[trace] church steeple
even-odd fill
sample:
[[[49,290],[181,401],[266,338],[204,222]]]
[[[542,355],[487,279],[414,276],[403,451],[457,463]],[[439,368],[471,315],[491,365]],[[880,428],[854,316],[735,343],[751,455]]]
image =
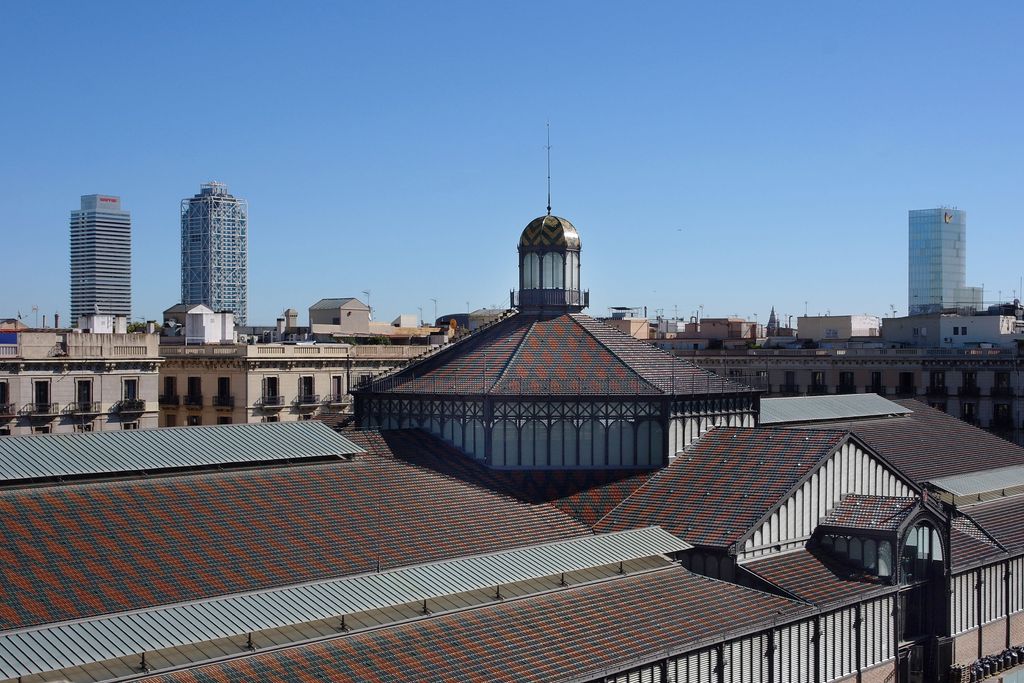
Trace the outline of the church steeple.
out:
[[[771,310],[767,325],[766,332],[767,336],[777,336],[778,332],[778,322],[774,306],[771,309]]]
[[[512,305],[526,311],[578,312],[588,305],[588,292],[582,292],[580,284],[580,263],[581,241],[577,230],[568,220],[548,214],[535,219],[526,226],[519,241],[519,288],[518,297],[513,294]]]

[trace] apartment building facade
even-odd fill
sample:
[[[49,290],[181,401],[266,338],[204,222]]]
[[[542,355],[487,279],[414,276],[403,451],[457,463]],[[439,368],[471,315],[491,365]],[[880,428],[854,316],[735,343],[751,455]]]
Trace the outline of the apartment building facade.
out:
[[[325,415],[349,412],[351,406],[350,387],[378,372],[392,368],[424,351],[424,347],[375,345],[351,346],[344,344],[249,344],[221,343],[217,344],[164,344],[159,348],[164,360],[160,370],[159,401],[161,426],[178,426],[298,421]]]
[[[1024,444],[1024,357],[1017,349],[966,349],[766,349],[727,351],[674,350],[676,354],[689,358],[702,367],[764,390],[767,396],[780,396],[873,393],[892,398],[914,398],[972,424],[986,429],[1018,444]]]
[[[17,435],[101,431],[155,427],[158,423],[157,391],[160,362],[158,336],[154,334],[91,333],[78,331],[34,330],[0,333],[0,435]]]

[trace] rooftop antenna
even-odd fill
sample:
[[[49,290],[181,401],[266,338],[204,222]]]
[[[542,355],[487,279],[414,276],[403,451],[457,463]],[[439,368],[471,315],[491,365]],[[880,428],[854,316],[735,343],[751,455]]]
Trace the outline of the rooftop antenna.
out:
[[[546,147],[547,159],[547,215],[550,215],[552,210],[551,203],[551,186],[550,163],[550,152],[551,148],[550,141],[550,122],[548,121],[546,125],[547,131],[547,143]]]

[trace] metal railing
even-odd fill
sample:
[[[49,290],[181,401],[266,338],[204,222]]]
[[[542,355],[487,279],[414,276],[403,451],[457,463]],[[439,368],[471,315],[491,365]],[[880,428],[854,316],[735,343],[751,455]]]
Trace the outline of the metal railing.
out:
[[[329,394],[324,400],[325,403],[330,404],[344,404],[349,402],[351,400],[347,394]]]
[[[897,397],[903,397],[903,398],[916,396],[917,394],[916,386],[912,385],[900,385],[895,388],[894,392]]]
[[[308,394],[304,395],[299,395],[296,400],[296,404],[302,406],[308,406],[315,405],[320,403],[320,396],[316,394]]]
[[[12,416],[15,414],[14,405],[13,403],[0,403],[0,416]]]
[[[948,387],[944,386],[935,385],[931,385],[926,388],[926,396],[948,396]]]
[[[28,403],[20,411],[22,415],[37,416],[56,416],[59,412],[59,408],[57,403]]]
[[[967,386],[961,386],[957,391],[957,395],[961,397],[976,397],[980,396],[980,388],[976,385],[969,385]]]
[[[183,403],[187,406],[193,408],[202,407],[203,403],[203,398],[202,394],[186,394],[183,398]]]
[[[179,405],[180,401],[179,395],[175,394],[161,394],[158,398],[159,405]]]
[[[887,392],[887,388],[883,385],[866,385],[863,393],[872,393],[877,394],[881,396],[885,396]]]
[[[1015,426],[1012,417],[1007,417],[997,418],[999,417],[990,419],[990,429],[1002,431],[1007,431],[1014,430]]]
[[[284,405],[284,397],[279,395],[272,395],[270,396],[263,396],[257,400],[257,406],[264,408],[282,408]]]
[[[808,389],[808,395],[823,395],[828,394],[828,387],[823,384],[812,384]]]
[[[517,291],[510,292],[510,303],[513,308],[535,306],[576,306],[589,307],[589,291],[583,291],[572,289],[525,289]]]
[[[856,385],[852,384],[839,384],[836,388],[836,394],[853,394],[857,393],[857,389]]]
[[[235,405],[235,397],[230,395],[215,395],[212,399],[213,406],[220,408],[233,408]]]
[[[124,399],[114,404],[114,412],[123,413],[129,413],[142,412],[145,410],[146,402],[142,399]]]
[[[993,387],[990,392],[992,397],[1011,398],[1015,396],[1014,388],[1006,386],[1007,387]]]
[[[93,402],[82,402],[70,403],[66,408],[66,413],[77,414],[96,414],[100,412],[100,402]]]

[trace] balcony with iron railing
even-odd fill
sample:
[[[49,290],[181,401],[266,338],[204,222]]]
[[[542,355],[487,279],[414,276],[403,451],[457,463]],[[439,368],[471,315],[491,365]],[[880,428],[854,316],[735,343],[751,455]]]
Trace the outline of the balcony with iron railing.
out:
[[[320,404],[320,396],[316,394],[302,394],[297,397],[295,402],[298,407],[312,407]]]
[[[957,397],[979,397],[981,392],[980,391],[980,387],[976,385],[965,385],[960,387],[957,391]]]
[[[851,383],[852,384],[841,384],[837,385],[835,393],[838,394],[853,394],[857,393],[857,389],[856,385]]]
[[[235,397],[230,395],[215,395],[212,400],[213,406],[220,409],[232,409],[235,405]]]
[[[894,391],[897,398],[914,398],[917,394],[917,389],[915,385],[898,385]]]
[[[883,385],[866,385],[864,391],[866,393],[871,393],[876,394],[881,396],[885,396],[887,392],[887,388]]]
[[[350,402],[350,396],[346,394],[330,394],[324,398],[324,403],[331,405],[335,405],[346,404]]]
[[[799,395],[801,392],[800,386],[797,384],[780,384],[776,393],[782,395]]]
[[[572,289],[524,289],[510,293],[510,303],[513,308],[550,307],[564,306],[571,307],[581,307],[585,308],[589,306],[589,291],[583,291]]]
[[[97,414],[101,412],[100,403],[91,401],[87,402],[78,402],[68,404],[65,410],[66,413],[79,415],[90,414]]]
[[[259,398],[256,403],[256,406],[265,410],[277,410],[283,408],[285,403],[283,395],[266,395]]]
[[[14,403],[0,403],[0,418],[8,418],[13,417],[16,413]]]
[[[59,413],[59,407],[57,403],[28,403],[20,410],[20,414],[29,417],[56,417]]]
[[[203,398],[202,394],[186,394],[183,398],[183,402],[186,407],[195,409],[203,407]]]
[[[175,394],[161,394],[158,398],[159,405],[164,406],[175,406],[179,405],[180,401],[179,395]]]
[[[1003,398],[1012,398],[1016,396],[1013,388],[1008,386],[998,386],[992,388],[990,393],[992,397]]]
[[[827,385],[821,384],[811,384],[808,389],[808,395],[825,395],[829,393]]]
[[[930,397],[940,397],[948,395],[948,388],[944,385],[929,385],[926,390],[926,395]]]
[[[114,404],[113,408],[113,412],[125,414],[126,413],[137,413],[144,412],[146,407],[146,401],[142,399],[124,399]]]

